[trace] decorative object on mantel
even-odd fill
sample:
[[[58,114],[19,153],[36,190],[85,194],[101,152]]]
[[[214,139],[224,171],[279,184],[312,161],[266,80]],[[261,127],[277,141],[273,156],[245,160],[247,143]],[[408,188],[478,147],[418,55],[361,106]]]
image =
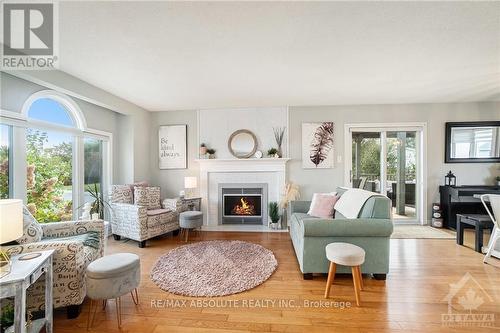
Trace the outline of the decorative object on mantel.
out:
[[[271,276],[278,266],[277,260],[271,251],[257,244],[240,241],[232,241],[216,240],[214,241],[204,241],[178,247],[161,256],[152,268],[150,276],[152,281],[161,289],[174,294],[197,297],[207,297],[231,295],[251,289],[265,282]]]
[[[272,158],[279,158],[278,150],[275,148],[271,148],[267,151],[267,155]]]
[[[159,127],[159,169],[187,169],[187,125],[166,125]]]
[[[205,143],[201,143],[200,146],[199,152],[200,158],[205,158],[207,154],[207,149],[209,148],[207,148]]]
[[[271,202],[270,201],[268,211],[269,209],[270,225],[271,229],[278,229],[278,223],[280,219],[279,211],[279,207],[277,202]]]
[[[275,138],[278,148],[277,147],[278,152],[277,153],[280,158],[283,158],[282,147],[284,136],[284,132],[285,134],[286,127],[280,127],[274,128],[273,126],[273,130]]]
[[[209,159],[214,159],[217,157],[215,156],[216,150],[211,148],[209,149],[207,149],[207,154],[208,152]]]
[[[260,159],[264,156],[263,155],[262,151],[258,150],[257,150],[255,154],[254,153],[255,158]]]
[[[333,147],[334,129],[334,122],[323,122],[321,123],[302,123],[302,164],[303,168],[333,168],[334,158],[333,160],[334,151]]]
[[[281,222],[281,226],[283,229],[287,228],[287,217],[288,219],[287,209],[290,202],[293,201],[298,200],[300,197],[300,192],[299,187],[298,185],[291,182],[285,185],[279,205],[282,210]]]
[[[456,176],[452,173],[451,169],[446,175],[445,178],[445,186],[456,186]]]
[[[253,156],[257,149],[257,139],[253,132],[246,129],[241,129],[236,131],[231,134],[228,140],[228,149],[231,154],[235,157],[240,159],[244,159],[249,158]]]
[[[194,189],[197,188],[197,178],[195,177],[184,177],[184,185],[186,192],[184,193],[187,193],[186,198],[190,198],[194,197]]]

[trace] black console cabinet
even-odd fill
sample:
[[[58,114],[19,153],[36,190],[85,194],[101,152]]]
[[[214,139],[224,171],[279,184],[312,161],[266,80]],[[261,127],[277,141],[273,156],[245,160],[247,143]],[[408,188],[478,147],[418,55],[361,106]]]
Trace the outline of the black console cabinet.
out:
[[[456,229],[457,222],[456,219],[456,214],[487,214],[480,200],[476,195],[487,194],[500,194],[500,186],[493,186],[470,185],[466,186],[439,186],[441,208],[443,211],[443,217],[444,227],[451,229]]]

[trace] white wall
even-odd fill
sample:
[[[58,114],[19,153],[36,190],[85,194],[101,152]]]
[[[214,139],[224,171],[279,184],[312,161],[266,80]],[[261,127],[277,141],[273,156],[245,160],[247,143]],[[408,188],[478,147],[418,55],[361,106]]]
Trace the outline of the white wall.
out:
[[[151,112],[149,140],[150,144],[150,183],[161,187],[162,193],[162,197],[177,197],[180,190],[184,189],[184,177],[189,176],[199,176],[199,169],[198,164],[194,160],[198,158],[197,129],[197,111],[171,111],[167,112]],[[160,125],[178,125],[181,124],[187,124],[188,158],[188,169],[162,170],[159,169],[158,149],[158,130]]]
[[[388,123],[411,122],[427,122],[427,190],[426,188],[428,206],[424,213],[429,214],[431,203],[438,200],[438,186],[443,184],[445,175],[448,170],[452,170],[456,174],[458,185],[475,184],[494,184],[494,177],[500,174],[500,164],[487,163],[473,164],[444,164],[445,122],[454,121],[500,120],[500,102],[484,102],[484,103],[430,104],[388,105],[345,106],[299,107],[290,107],[290,130],[292,134],[290,140],[290,151],[292,160],[288,163],[290,180],[300,185],[303,198],[310,198],[314,192],[329,191],[344,183],[344,163],[335,163],[335,168],[318,170],[301,168],[301,122],[320,121],[333,121],[335,125],[335,160],[339,155],[344,162],[344,123]]]
[[[438,186],[443,184],[446,172],[451,169],[456,175],[459,184],[493,184],[495,176],[500,175],[500,164],[487,163],[473,164],[444,164],[445,122],[454,121],[500,120],[500,102],[484,102],[479,103],[416,104],[398,105],[332,106],[289,107],[290,156],[291,160],[288,164],[288,175],[290,180],[300,185],[302,198],[307,199],[315,192],[331,191],[340,185],[344,185],[344,123],[378,123],[423,122],[427,123],[428,138],[427,153],[427,189],[424,189],[429,207],[424,211],[428,214],[430,204],[438,199]],[[196,110],[152,113],[151,154],[151,175],[155,183],[161,186],[164,193],[175,196],[183,187],[183,175],[198,175],[198,166],[191,161],[197,156],[198,148],[196,136]],[[301,158],[301,122],[331,121],[332,120],[335,124],[335,165],[333,169],[302,169]],[[157,159],[157,126],[161,124],[188,124],[188,152],[190,159],[187,170],[158,170]],[[206,127],[210,127],[210,133],[214,133],[217,144],[212,146],[220,152],[226,150],[227,140],[232,130],[227,124],[236,120],[244,124],[249,120],[242,117],[230,116],[222,117],[215,113],[209,126],[205,121],[200,121],[200,133],[206,133]],[[210,110],[207,110],[204,117],[210,117]],[[343,162],[336,163],[339,156]],[[227,155],[218,155],[219,158]]]
[[[256,135],[258,143],[258,150],[261,150],[265,156],[268,149],[273,147],[277,148],[276,141],[274,135],[273,128],[288,126],[287,111],[287,107],[277,107],[273,108],[249,108],[227,109],[203,110],[199,111],[199,143],[204,143],[209,147],[217,150],[216,156],[223,159],[228,158],[234,158],[229,151],[228,146],[228,138],[234,131],[242,129],[247,129],[251,131]],[[288,156],[286,136],[282,146],[283,156]]]

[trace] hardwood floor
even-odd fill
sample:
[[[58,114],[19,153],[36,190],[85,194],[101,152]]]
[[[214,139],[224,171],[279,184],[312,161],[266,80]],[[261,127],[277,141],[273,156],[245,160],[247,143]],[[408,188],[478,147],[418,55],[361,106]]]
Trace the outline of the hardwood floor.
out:
[[[92,332],[131,332],[150,333],[173,332],[309,332],[483,332],[500,331],[500,268],[482,263],[483,256],[466,247],[456,245],[454,240],[438,239],[401,239],[391,240],[391,266],[387,281],[379,281],[363,275],[364,288],[361,294],[361,307],[356,307],[351,274],[336,276],[328,300],[323,299],[327,275],[315,275],[313,280],[303,280],[288,233],[236,233],[204,232],[204,239],[235,239],[258,243],[274,251],[279,264],[277,271],[263,284],[252,290],[232,296],[213,298],[192,298],[173,295],[159,289],[149,278],[149,272],[159,256],[170,249],[184,244],[179,238],[168,236],[149,241],[146,248],[140,249],[134,241],[116,241],[109,237],[107,253],[126,252],[137,253],[141,258],[142,281],[139,290],[140,305],[135,306],[130,295],[122,297],[122,331],[117,328],[114,301],[109,301],[106,311],[98,311]],[[468,271],[480,287],[471,280],[466,281],[465,290],[477,293],[465,298],[472,307],[480,303],[479,308],[471,313],[494,314],[493,328],[468,327],[464,328],[442,326],[441,315],[449,312],[445,298],[450,290],[449,285],[460,281]],[[55,332],[68,333],[86,332],[86,325],[89,302],[86,301],[81,316],[73,320],[66,319],[64,311],[55,311]],[[212,301],[212,306],[197,306],[190,301]],[[452,311],[464,311],[456,298]],[[323,300],[335,308],[318,307]],[[231,307],[230,302],[240,301],[241,307]],[[253,307],[242,307],[244,303],[257,302]],[[165,301],[179,301],[168,307]],[[352,306],[346,307],[348,301]]]

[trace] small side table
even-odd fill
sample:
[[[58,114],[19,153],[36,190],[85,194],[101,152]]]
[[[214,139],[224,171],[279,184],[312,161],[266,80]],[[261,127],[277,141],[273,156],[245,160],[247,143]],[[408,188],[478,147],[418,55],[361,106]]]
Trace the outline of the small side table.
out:
[[[36,252],[42,255],[29,260],[19,260],[24,256],[35,253],[28,253],[14,256],[10,259],[12,263],[11,272],[0,279],[0,298],[15,297],[14,312],[14,323],[13,327],[15,333],[40,332],[44,326],[46,333],[53,333],[53,292],[52,294],[53,283],[52,258],[54,250]],[[31,322],[30,326],[26,328],[26,291],[28,287],[35,283],[42,274],[45,274],[45,317]]]
[[[181,199],[183,204],[188,206],[187,207],[192,211],[200,211],[201,209],[201,197],[193,197],[191,198],[183,198]]]
[[[466,228],[465,224],[469,226],[474,227],[475,231],[475,251],[481,253],[482,253],[483,239],[483,229],[493,229],[493,223],[488,215],[474,214],[462,215],[464,214],[457,214],[457,237],[456,241],[458,245],[463,245],[464,237],[464,229]]]

